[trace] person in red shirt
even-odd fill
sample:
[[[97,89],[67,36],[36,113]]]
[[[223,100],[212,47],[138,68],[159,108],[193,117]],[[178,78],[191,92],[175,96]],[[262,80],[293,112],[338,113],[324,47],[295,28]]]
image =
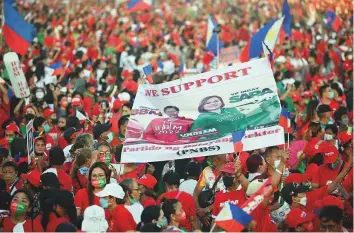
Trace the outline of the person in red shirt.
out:
[[[113,106],[112,109],[113,113],[112,117],[110,121],[112,125],[111,131],[118,136],[119,130],[120,132],[118,123],[122,115],[122,108],[123,102],[118,98],[113,102]],[[125,135],[124,133],[123,135]]]
[[[320,100],[321,103],[327,105],[331,108],[332,111],[336,111],[339,107],[339,105],[334,99],[335,95],[333,90],[332,90],[330,86],[326,85],[324,85],[319,88]]]
[[[221,169],[223,182],[225,186],[226,190],[218,192],[215,197],[214,206],[213,210],[212,208],[212,214],[214,219],[219,213],[225,204],[226,202],[230,202],[238,206],[242,206],[245,201],[246,203],[246,195],[240,184],[237,181],[235,177],[235,173],[236,167],[234,162],[229,162]]]
[[[23,232],[44,232],[43,228],[39,219],[32,219],[29,217],[31,209],[33,203],[33,199],[28,190],[20,189],[15,192],[12,198],[10,208],[11,216],[6,217],[2,223],[3,227],[2,232],[14,232],[15,226],[17,230]]]
[[[70,223],[75,224],[77,217],[76,209],[74,203],[74,198],[71,192],[64,190],[57,190],[52,192],[52,196],[48,201],[48,199],[44,202],[46,206],[41,207],[44,209],[43,213],[36,218],[42,223],[43,228],[47,232],[55,232],[58,225],[62,223]]]
[[[50,131],[50,127],[46,121],[45,118],[41,117],[36,117],[33,122],[33,126],[35,130],[35,136],[42,136],[45,138],[46,144],[46,149],[47,151],[54,146],[54,142],[53,138],[47,133]]]
[[[124,141],[129,119],[129,116],[122,116],[118,121],[118,131],[117,136],[115,136],[111,144],[112,144],[112,147],[115,147],[120,145],[123,144]]]
[[[8,95],[7,89],[4,86],[5,83],[0,83],[0,116],[1,114],[0,123],[0,137],[2,137],[4,132],[3,131],[3,126],[2,128],[3,123],[7,121],[10,117],[10,101]]]
[[[198,221],[196,214],[196,207],[194,201],[193,196],[183,191],[179,190],[180,179],[177,173],[168,172],[164,175],[163,180],[165,184],[166,192],[160,195],[157,201],[157,205],[161,203],[163,198],[170,199],[176,199],[180,202],[185,213],[185,219],[179,223],[180,228],[183,228],[188,231],[196,230],[200,229]]]
[[[91,164],[91,150],[87,148],[79,148],[74,152],[75,156],[74,164],[73,168],[71,172],[71,177],[73,181],[74,194],[76,194],[78,190],[87,187],[87,180],[86,175],[88,171]]]
[[[79,190],[78,191],[75,196],[75,204],[77,211],[78,216],[85,211],[87,207],[92,205],[96,205],[100,206],[100,198],[97,196],[95,194],[103,190],[103,188],[111,181],[109,180],[111,172],[106,164],[102,162],[96,162],[89,168],[88,179],[88,183],[87,187]]]
[[[7,186],[7,192],[11,195],[12,195],[18,190],[22,188],[22,182],[18,177],[18,167],[16,163],[12,161],[6,161],[2,166],[2,178],[5,182]]]
[[[55,112],[50,108],[48,106],[43,112],[43,118],[47,119],[46,120],[47,125],[48,124],[50,128],[47,134],[53,138],[54,142],[56,142],[57,142],[58,138],[59,130],[56,125],[57,125],[57,116]],[[57,143],[55,143],[56,146]]]
[[[100,198],[100,204],[103,208],[108,210],[109,214],[108,222],[109,226],[108,232],[118,232],[135,231],[137,226],[132,215],[129,211],[124,205],[125,194],[122,187],[117,184],[113,183],[111,184],[107,184],[102,191],[96,193],[96,196]]]
[[[315,215],[311,212],[307,212],[299,208],[294,208],[287,214],[285,222],[286,222],[288,229],[287,231],[292,232],[312,232],[314,227],[313,222],[314,218],[315,220]]]
[[[179,140],[178,134],[183,133],[189,132],[193,124],[193,120],[188,118],[178,116],[180,109],[175,106],[167,106],[164,108],[164,112],[169,118],[158,118],[151,121],[147,127],[144,133],[143,138],[151,142],[158,143],[174,143]]]
[[[72,180],[70,176],[63,170],[63,165],[65,161],[65,158],[64,153],[61,149],[57,147],[54,147],[50,149],[49,154],[49,164],[51,168],[47,169],[44,173],[51,172],[57,175],[58,178],[61,186],[60,189],[65,190],[72,192],[73,189],[72,184]]]
[[[319,148],[320,144],[324,141],[322,140],[325,133],[323,128],[322,130],[321,124],[318,122],[311,122],[309,125],[307,132],[304,139],[308,141],[304,148],[304,150],[303,152],[308,160],[309,160],[314,156],[319,153],[320,153]]]
[[[140,203],[145,207],[153,205],[156,205],[156,202],[154,198],[155,194],[153,189],[157,183],[157,181],[155,177],[149,174],[144,174],[144,175],[140,177],[137,181],[137,182],[139,185],[140,193],[141,191]]]

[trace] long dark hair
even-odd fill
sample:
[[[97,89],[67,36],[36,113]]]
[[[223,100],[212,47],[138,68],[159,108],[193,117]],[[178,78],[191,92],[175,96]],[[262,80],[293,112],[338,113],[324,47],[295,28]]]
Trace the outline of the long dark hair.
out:
[[[91,177],[92,173],[95,168],[100,168],[103,170],[104,170],[106,178],[106,183],[107,185],[110,181],[110,176],[111,172],[106,164],[102,162],[95,162],[90,168],[89,170],[88,179],[87,189],[88,193],[89,205],[93,205],[94,203],[94,192],[93,194],[94,188],[91,183]]]
[[[90,158],[91,156],[91,150],[87,148],[79,148],[73,152],[75,155],[75,161],[73,165],[72,172],[71,170],[71,175],[72,179],[78,179],[77,174],[78,169],[79,171],[80,166],[84,165]],[[77,143],[73,144],[76,145],[76,144]]]
[[[204,106],[208,100],[212,98],[216,98],[219,99],[221,103],[222,103],[221,108],[225,106],[223,99],[219,96],[213,95],[214,96],[209,96],[202,99],[198,107],[198,110],[200,113],[207,112],[204,108]]]
[[[317,107],[319,102],[317,100],[313,100],[309,102],[306,108],[306,120],[304,121],[308,122],[314,120],[314,115],[315,117]]]
[[[171,221],[171,215],[176,213],[176,205],[179,201],[176,199],[169,199],[163,198],[162,200],[163,204],[162,205],[162,209],[164,213],[164,215],[167,219],[168,223],[172,222]]]
[[[305,133],[305,139],[309,141],[310,139],[315,137],[322,131],[321,124],[318,122],[311,122],[308,127],[307,131]]]

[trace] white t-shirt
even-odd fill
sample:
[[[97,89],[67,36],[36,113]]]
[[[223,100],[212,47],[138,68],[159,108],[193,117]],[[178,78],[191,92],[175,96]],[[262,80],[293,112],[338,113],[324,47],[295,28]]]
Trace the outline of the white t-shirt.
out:
[[[179,189],[181,191],[183,191],[192,195],[193,196],[194,191],[197,184],[197,181],[193,179],[189,179],[184,181],[180,184]]]
[[[65,158],[66,158],[65,162],[71,162],[72,160],[71,156],[70,155],[70,151],[73,145],[74,144],[69,144],[71,145],[66,146],[63,150]]]
[[[143,211],[144,207],[139,203],[133,203],[135,204],[128,206],[129,205],[125,205],[125,208],[128,209],[128,210],[132,215],[137,225],[140,221],[141,223],[141,215]]]

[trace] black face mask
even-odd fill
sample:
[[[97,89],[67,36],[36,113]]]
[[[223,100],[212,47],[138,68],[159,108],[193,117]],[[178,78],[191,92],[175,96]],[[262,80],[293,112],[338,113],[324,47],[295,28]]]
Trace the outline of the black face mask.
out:
[[[55,125],[58,123],[58,119],[54,118],[56,119],[51,119],[52,124],[56,124]]]
[[[26,121],[29,121],[35,118],[35,115],[30,113],[26,114],[25,117]]]
[[[223,182],[226,188],[227,188],[231,187],[234,183],[234,177],[230,176],[224,176],[223,177],[222,176]]]
[[[63,131],[67,128],[65,126],[63,127],[59,127],[60,130]]]

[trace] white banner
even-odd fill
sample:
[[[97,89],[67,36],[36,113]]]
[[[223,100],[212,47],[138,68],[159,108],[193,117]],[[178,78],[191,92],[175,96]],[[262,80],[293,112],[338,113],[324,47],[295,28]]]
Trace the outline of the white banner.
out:
[[[9,76],[14,93],[17,98],[22,98],[27,97],[30,95],[30,91],[28,87],[27,82],[23,73],[19,59],[16,53],[14,52],[9,52],[4,55],[4,60],[5,66],[9,75]]]
[[[279,126],[280,104],[272,71],[268,59],[264,58],[212,71],[157,85],[141,84],[139,87],[128,126],[122,154],[122,162],[145,162],[169,160],[228,153],[233,152],[242,144],[241,149],[246,151],[284,143],[284,130]],[[242,135],[239,139],[237,135]]]

